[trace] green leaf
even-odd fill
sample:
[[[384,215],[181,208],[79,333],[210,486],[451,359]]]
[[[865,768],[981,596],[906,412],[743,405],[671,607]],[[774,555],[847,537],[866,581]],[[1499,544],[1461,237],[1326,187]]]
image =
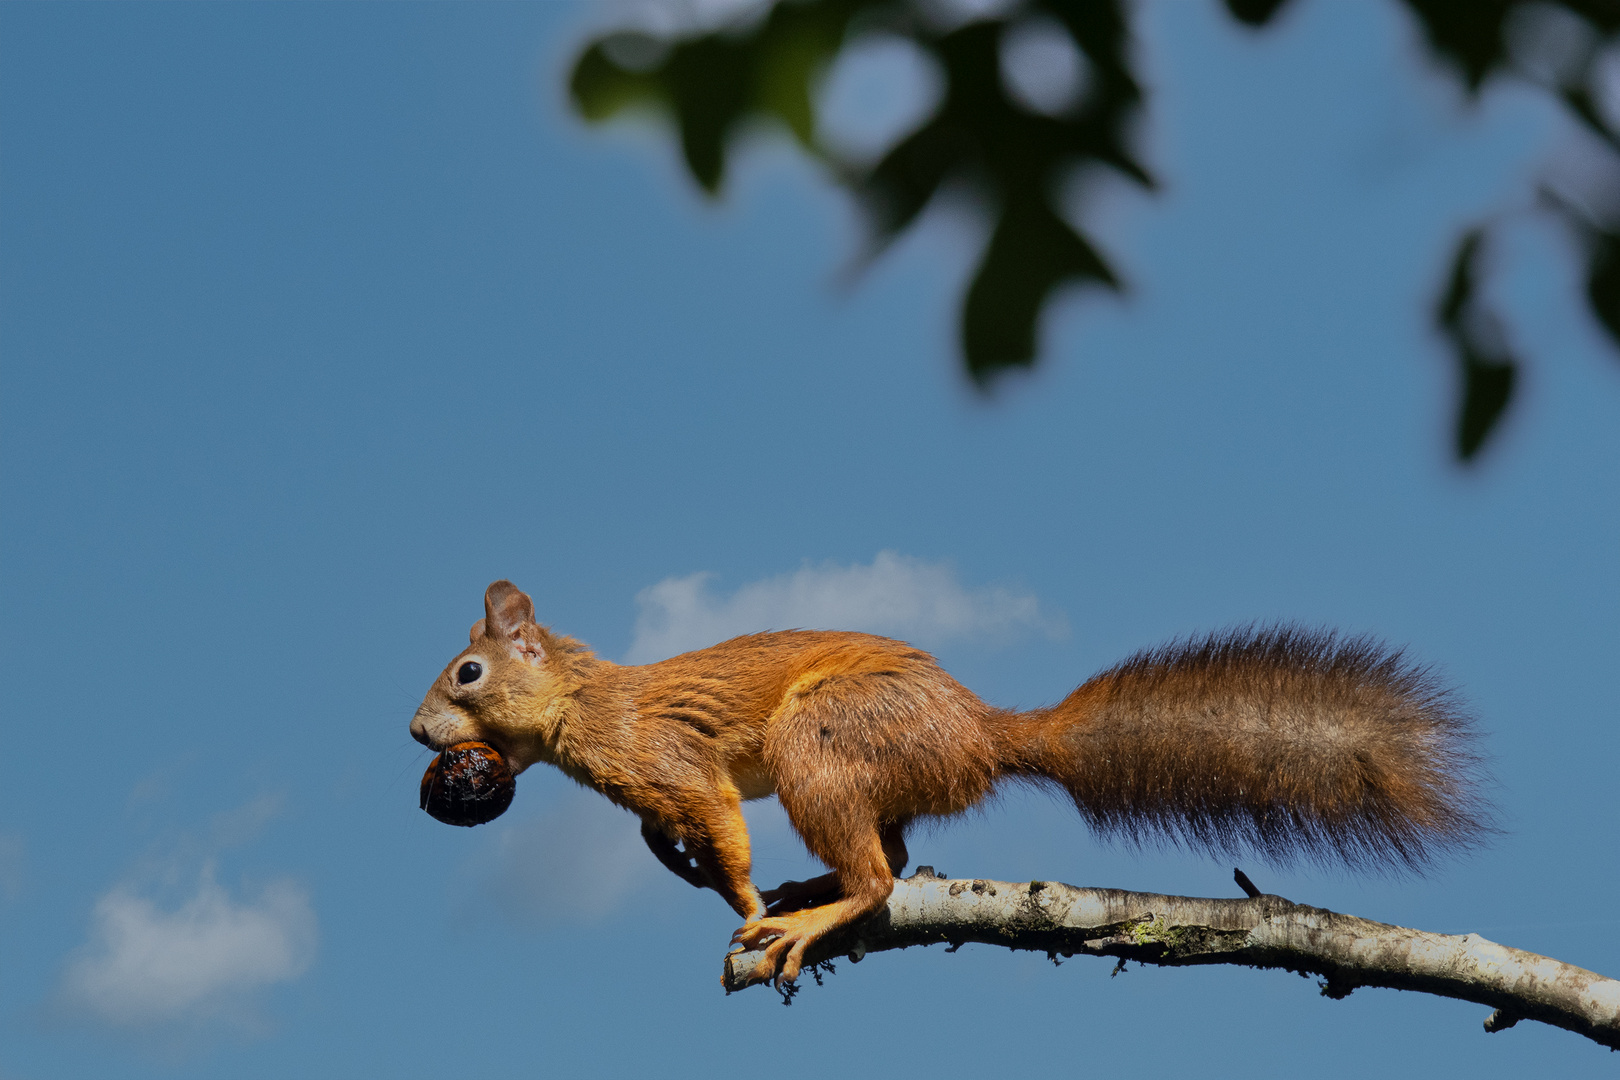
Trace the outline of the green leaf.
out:
[[[1461,385],[1455,429],[1455,451],[1460,462],[1469,463],[1476,457],[1499,424],[1516,388],[1518,363],[1507,348],[1499,320],[1484,305],[1478,287],[1479,270],[1486,233],[1481,226],[1465,231],[1454,254],[1446,287],[1436,307],[1436,322],[1453,347]]]
[[[1465,359],[1462,373],[1464,386],[1456,433],[1456,448],[1459,459],[1466,462],[1474,459],[1503,415],[1515,388],[1517,372],[1513,362],[1493,362],[1468,355]]]
[[[1484,237],[1484,228],[1476,227],[1466,231],[1460,239],[1448,276],[1448,284],[1437,307],[1436,315],[1443,329],[1454,334],[1475,294],[1475,266]]]
[[[761,22],[742,30],[721,29],[665,43],[637,34],[611,34],[589,45],[575,63],[570,79],[571,96],[582,116],[591,121],[607,120],[630,105],[649,104],[666,113],[675,124],[688,170],[706,192],[716,195],[722,187],[729,145],[750,117],[771,118],[783,123],[802,145],[814,147],[813,89],[816,79],[843,43],[851,20],[863,11],[883,7],[890,0],[811,0],[801,3],[778,2]],[[644,65],[632,65],[624,57],[636,54],[653,59]]]
[[[1431,47],[1445,60],[1454,66],[1471,92],[1477,92],[1485,80],[1498,69],[1507,66],[1508,56],[1505,28],[1509,11],[1517,5],[1517,0],[1405,0],[1417,16]]]
[[[751,106],[752,58],[744,44],[711,34],[675,49],[663,71],[665,84],[676,114],[683,152],[691,173],[708,193],[717,193],[723,176],[727,141],[732,129]]]
[[[631,70],[610,59],[609,52],[616,44],[631,48],[650,47],[650,43],[643,35],[613,35],[588,47],[576,62],[569,83],[571,97],[582,116],[591,121],[598,122],[611,118],[627,107],[639,104],[661,103],[666,99],[657,78],[647,73]]]
[[[1038,196],[1014,200],[1005,208],[962,306],[963,340],[969,374],[983,387],[992,376],[1010,368],[1032,366],[1037,354],[1037,325],[1040,312],[1053,289],[1068,281],[1092,281],[1118,290],[1120,282],[1098,253]]]
[[[1586,295],[1592,312],[1609,335],[1620,345],[1620,227],[1610,215],[1608,222],[1584,200],[1573,199],[1550,187],[1541,190],[1541,202],[1564,218],[1586,255],[1587,267]]]
[[[1123,286],[1090,241],[1054,209],[1053,199],[1072,169],[1089,164],[1105,165],[1146,188],[1154,181],[1128,150],[1128,132],[1142,94],[1127,63],[1128,40],[1121,5],[1073,0],[1043,0],[1038,4],[1066,28],[1093,68],[1089,94],[1070,115],[1054,117],[1029,112],[1008,97],[1002,81],[1000,39],[1013,19],[978,21],[934,37],[917,39],[938,58],[947,84],[937,112],[855,181],[879,246],[909,226],[952,176],[968,181],[983,215],[992,223],[991,236],[963,302],[961,320],[963,360],[971,378],[987,388],[999,372],[1036,363],[1039,314],[1057,286],[1070,281],[1090,281],[1116,290]]]
[[[1592,311],[1614,340],[1620,347],[1620,232],[1593,230],[1591,251],[1588,267],[1587,294]]]
[[[1251,26],[1259,27],[1270,21],[1287,0],[1226,0],[1227,9],[1234,18]]]

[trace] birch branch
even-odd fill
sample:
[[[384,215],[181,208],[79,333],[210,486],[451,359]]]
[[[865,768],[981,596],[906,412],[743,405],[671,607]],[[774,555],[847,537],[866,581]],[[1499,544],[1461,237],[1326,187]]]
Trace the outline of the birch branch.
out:
[[[1340,999],[1361,986],[1412,990],[1479,1003],[1496,1009],[1483,1024],[1492,1033],[1528,1018],[1570,1030],[1612,1049],[1620,1049],[1620,982],[1550,958],[1497,944],[1474,934],[1442,935],[1375,922],[1262,894],[1245,899],[1209,899],[1071,886],[1052,882],[1007,883],[983,880],[948,880],[921,866],[911,878],[896,881],[887,909],[810,947],[805,966],[846,956],[854,963],[871,953],[919,945],[974,942],[1049,953],[1053,958],[1089,954],[1164,966],[1232,964],[1321,976],[1323,995]],[[762,951],[728,954],[722,982],[729,994],[765,980],[756,970]]]

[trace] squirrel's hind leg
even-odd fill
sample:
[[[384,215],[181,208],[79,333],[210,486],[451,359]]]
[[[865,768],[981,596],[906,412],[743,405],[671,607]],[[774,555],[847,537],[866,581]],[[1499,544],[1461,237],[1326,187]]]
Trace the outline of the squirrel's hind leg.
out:
[[[884,822],[837,770],[779,780],[778,796],[788,817],[812,854],[832,868],[832,873],[815,880],[817,884],[831,878],[838,898],[816,906],[781,914],[771,914],[738,930],[732,940],[748,949],[764,948],[766,957],[754,968],[764,978],[773,977],[777,985],[797,979],[807,948],[817,940],[882,908],[893,890],[894,877],[907,858],[903,836],[905,821]]]
[[[841,898],[843,894],[838,873],[834,871],[803,881],[787,881],[773,889],[762,891],[761,896],[770,915],[778,915],[824,905]],[[904,840],[905,822],[890,822],[880,827],[880,840],[892,877],[899,877],[910,858]]]
[[[740,928],[731,940],[747,949],[765,948],[765,958],[755,969],[763,979],[773,977],[777,985],[797,979],[806,951],[816,940],[881,908],[893,889],[893,879],[878,831],[875,826],[864,844],[842,853],[834,874],[841,896],[832,902],[782,915],[772,915]],[[823,854],[824,861],[834,861]]]

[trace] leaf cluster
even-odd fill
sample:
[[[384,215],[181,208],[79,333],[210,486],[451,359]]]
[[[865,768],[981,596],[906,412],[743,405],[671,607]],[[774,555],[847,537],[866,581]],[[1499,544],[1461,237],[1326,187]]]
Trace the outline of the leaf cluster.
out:
[[[1493,79],[1516,78],[1532,82],[1558,98],[1593,138],[1595,154],[1589,177],[1569,177],[1570,182],[1602,185],[1620,192],[1620,117],[1605,116],[1601,107],[1605,58],[1620,55],[1620,0],[1403,0],[1417,18],[1431,52],[1476,98]],[[1473,460],[1503,417],[1517,388],[1522,361],[1514,354],[1502,324],[1482,294],[1486,244],[1501,220],[1488,220],[1467,228],[1456,243],[1445,285],[1435,308],[1435,319],[1454,356],[1460,389],[1454,429],[1454,450],[1461,461]],[[1573,229],[1586,260],[1586,296],[1591,312],[1616,343],[1620,343],[1620,199],[1599,189],[1586,196],[1559,190],[1553,180],[1542,191],[1541,205],[1557,214]]]
[[[1039,315],[1059,286],[1078,284],[1121,290],[1124,282],[1086,230],[1091,201],[1067,182],[1080,170],[1101,168],[1147,190],[1156,183],[1130,145],[1145,99],[1132,51],[1127,0],[1019,0],[968,22],[942,20],[938,0],[772,0],[752,17],[732,25],[659,36],[627,29],[590,42],[574,64],[569,85],[575,106],[588,120],[602,121],[633,107],[653,108],[674,123],[691,176],[712,196],[722,189],[728,154],[740,136],[761,121],[779,123],[854,194],[869,225],[874,253],[904,231],[950,186],[971,191],[987,225],[985,244],[961,305],[960,340],[967,373],[983,388],[1006,370],[1031,367],[1037,360]],[[1497,78],[1527,79],[1556,95],[1600,147],[1595,174],[1620,177],[1620,134],[1600,106],[1604,59],[1620,42],[1620,0],[1398,0],[1413,14],[1432,55],[1473,96]],[[937,63],[944,87],[934,111],[872,160],[855,160],[831,147],[818,130],[815,94],[820,80],[844,48],[877,33],[906,39]],[[1487,241],[1500,222],[1485,221],[1468,228],[1458,242],[1434,316],[1455,357],[1460,387],[1455,446],[1460,461],[1473,460],[1511,403],[1521,363],[1483,293]],[[1539,205],[1560,215],[1574,228],[1586,257],[1587,299],[1600,324],[1620,343],[1620,206],[1549,188]],[[1035,22],[1058,28],[1087,66],[1084,91],[1064,109],[1038,109],[1011,89],[1005,45],[1010,35]],[[1228,13],[1257,29],[1271,22],[1290,0],[1226,0]]]

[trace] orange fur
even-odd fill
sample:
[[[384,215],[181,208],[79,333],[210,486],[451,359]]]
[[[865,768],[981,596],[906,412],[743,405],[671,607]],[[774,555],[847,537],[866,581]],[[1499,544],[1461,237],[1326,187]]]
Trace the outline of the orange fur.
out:
[[[962,813],[1007,779],[1058,785],[1096,828],[1138,839],[1167,838],[1219,851],[1245,845],[1273,858],[1334,856],[1355,865],[1421,864],[1437,846],[1475,843],[1487,830],[1470,790],[1466,723],[1426,674],[1369,642],[1283,630],[1238,633],[1145,653],[1091,680],[1056,706],[1022,714],[989,706],[943,671],[930,655],[902,642],[854,632],[799,631],[753,634],[643,667],[598,660],[581,644],[535,623],[530,598],[503,580],[491,585],[469,645],[434,683],[411,725],[414,737],[434,748],[477,739],[496,747],[518,772],[543,760],[640,816],[649,848],[683,879],[716,889],[746,921],[734,940],[765,949],[779,981],[795,979],[809,943],[882,907],[907,859],[903,835],[914,818]],[[831,874],[760,894],[753,887],[742,801],[776,794],[795,830]],[[470,662],[482,673],[463,684]]]

